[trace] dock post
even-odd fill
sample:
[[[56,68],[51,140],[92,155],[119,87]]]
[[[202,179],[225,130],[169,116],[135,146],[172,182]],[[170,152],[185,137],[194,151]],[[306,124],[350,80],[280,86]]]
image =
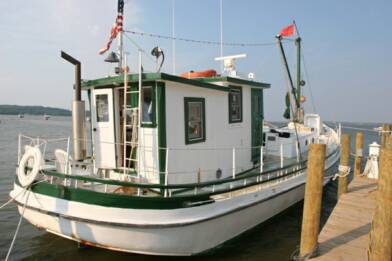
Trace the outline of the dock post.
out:
[[[380,140],[381,138],[380,142],[381,148],[385,147],[387,137],[390,135],[391,127],[389,124],[385,123],[384,123],[382,127],[382,130]]]
[[[350,145],[350,136],[347,134],[342,134],[341,139],[341,152],[339,170],[338,191],[338,197],[347,192],[348,182],[347,176],[347,172],[349,168]]]
[[[363,134],[362,132],[358,132],[356,135],[356,149],[354,171],[354,175],[356,176],[360,176],[361,174],[361,163],[363,156]]]
[[[392,149],[392,135],[389,135],[386,139],[385,144],[385,148],[388,149]]]
[[[307,166],[307,177],[305,191],[304,206],[301,236],[300,251],[300,257],[311,257],[316,253],[320,222],[321,208],[323,188],[323,181],[325,161],[326,145],[324,144],[310,144],[309,158]]]
[[[375,261],[392,260],[392,148],[382,148],[380,155],[380,168],[378,186],[378,191],[376,204],[376,208],[373,219],[369,248],[369,261]]]

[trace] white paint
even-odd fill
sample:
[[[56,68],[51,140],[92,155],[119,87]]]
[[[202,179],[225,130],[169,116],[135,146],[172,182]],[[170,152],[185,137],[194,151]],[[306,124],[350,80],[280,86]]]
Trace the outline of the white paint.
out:
[[[307,126],[311,128],[313,128],[314,131],[316,131],[318,137],[322,132],[322,123],[319,115],[317,114],[306,114],[304,118],[304,125]]]
[[[93,133],[94,147],[94,153],[96,168],[116,168],[115,149],[115,139],[113,107],[113,89],[93,89],[92,92],[93,97],[92,101],[92,118],[91,118],[93,130],[96,129]],[[97,122],[96,101],[96,95],[107,95],[108,101],[108,122]]]
[[[228,92],[208,89],[172,82],[166,82],[166,124],[167,146],[170,150],[169,168],[168,168],[170,184],[197,182],[197,174],[200,167],[201,173],[201,181],[215,180],[217,169],[222,169],[222,178],[232,176],[232,147],[236,148],[236,166],[237,172],[254,167],[251,158],[251,88],[242,85],[243,107],[243,121],[240,123],[229,124],[228,105]],[[184,97],[196,97],[205,99],[206,140],[200,143],[185,145],[185,132]]]
[[[114,225],[103,225],[87,223],[80,221],[75,221],[62,217],[54,217],[27,209],[24,216],[28,221],[35,225],[46,229],[50,232],[66,237],[74,237],[78,240],[83,240],[98,244],[102,247],[110,247],[115,250],[158,255],[187,255],[196,254],[219,245],[268,219],[302,199],[304,194],[304,186],[296,186],[304,184],[306,177],[306,171],[299,175],[288,179],[284,182],[257,185],[250,189],[244,189],[235,195],[227,194],[216,195],[214,203],[196,207],[168,210],[130,209],[105,207],[81,203],[54,198],[39,194],[35,194],[27,200],[27,205],[47,211],[54,211],[60,214],[85,219],[107,222],[128,224],[134,226],[128,227]],[[27,194],[20,194],[22,188],[14,184],[14,189],[9,195],[19,202],[25,202]],[[339,158],[339,150],[337,153],[326,161],[325,169],[335,164]],[[135,225],[153,225],[156,227],[135,227]],[[295,188],[278,196],[274,196],[291,188]],[[171,225],[170,229],[156,226]],[[324,178],[324,185],[328,182],[329,178]],[[229,212],[236,209],[242,209],[235,212]]]

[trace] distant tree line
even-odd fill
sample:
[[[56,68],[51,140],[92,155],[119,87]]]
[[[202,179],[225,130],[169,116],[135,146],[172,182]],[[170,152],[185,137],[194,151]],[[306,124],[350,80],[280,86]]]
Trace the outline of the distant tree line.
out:
[[[71,116],[71,111],[69,110],[58,108],[39,106],[29,106],[9,105],[0,105],[0,114],[13,115],[23,114],[34,115],[44,115],[44,114],[56,116]]]

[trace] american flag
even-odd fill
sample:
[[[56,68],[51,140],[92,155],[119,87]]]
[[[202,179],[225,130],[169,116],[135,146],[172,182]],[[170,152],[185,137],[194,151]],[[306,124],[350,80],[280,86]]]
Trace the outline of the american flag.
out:
[[[101,55],[103,54],[110,49],[111,44],[113,40],[117,37],[118,33],[123,31],[123,14],[124,4],[124,0],[118,0],[118,11],[116,21],[115,25],[114,23],[111,30],[109,39],[105,46],[99,50],[99,54]]]

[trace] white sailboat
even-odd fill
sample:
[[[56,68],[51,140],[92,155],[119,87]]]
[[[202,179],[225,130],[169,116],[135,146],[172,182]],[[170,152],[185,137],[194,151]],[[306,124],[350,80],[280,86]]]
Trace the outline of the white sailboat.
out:
[[[225,73],[221,76],[211,71],[185,77],[162,73],[144,73],[141,69],[141,56],[139,52],[139,73],[129,75],[125,60],[120,63],[121,75],[80,82],[80,62],[64,52],[62,57],[76,66],[75,99],[73,105],[73,125],[72,154],[70,148],[70,139],[65,139],[67,150],[58,149],[54,150],[55,161],[49,161],[46,146],[52,140],[38,139],[20,135],[19,142],[17,177],[11,194],[24,218],[32,224],[49,232],[85,244],[120,251],[156,255],[184,256],[198,254],[218,246],[263,222],[303,199],[307,168],[307,154],[310,143],[323,143],[327,145],[324,185],[330,180],[340,154],[339,140],[341,135],[323,123],[318,114],[303,114],[299,97],[301,82],[299,78],[297,89],[291,86],[291,121],[283,128],[264,127],[263,93],[270,88],[269,84],[238,76],[234,62],[238,57],[221,57],[225,65]],[[91,116],[91,133],[85,134],[85,104],[81,99],[81,90],[88,93]],[[123,1],[119,0],[119,13],[122,13]],[[87,146],[91,147],[90,155],[86,156]]]

